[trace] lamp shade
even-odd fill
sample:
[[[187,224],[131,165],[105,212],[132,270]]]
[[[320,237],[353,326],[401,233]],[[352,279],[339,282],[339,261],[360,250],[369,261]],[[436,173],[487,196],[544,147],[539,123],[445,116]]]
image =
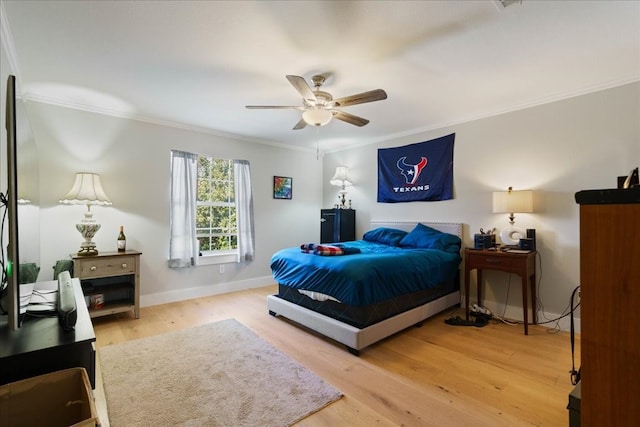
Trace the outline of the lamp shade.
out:
[[[80,172],[82,173],[76,173],[75,180],[72,188],[59,203],[66,204],[101,205],[111,205],[112,203],[104,192],[101,183],[99,174]]]
[[[302,117],[307,124],[314,126],[323,126],[329,123],[333,115],[330,111],[324,108],[318,107],[313,107],[303,112]]]
[[[350,176],[349,170],[347,166],[337,166],[334,176],[330,179],[330,184],[337,186],[352,186],[352,179]]]
[[[529,213],[533,212],[533,191],[527,190],[514,191],[510,186],[509,191],[503,192],[493,192],[493,213]]]

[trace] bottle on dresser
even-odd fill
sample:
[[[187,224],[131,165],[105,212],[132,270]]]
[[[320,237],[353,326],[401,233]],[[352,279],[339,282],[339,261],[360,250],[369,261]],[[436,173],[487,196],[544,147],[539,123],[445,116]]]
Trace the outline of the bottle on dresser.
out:
[[[118,252],[122,252],[126,251],[126,237],[124,233],[123,226],[120,226],[120,230],[117,239],[117,248]]]

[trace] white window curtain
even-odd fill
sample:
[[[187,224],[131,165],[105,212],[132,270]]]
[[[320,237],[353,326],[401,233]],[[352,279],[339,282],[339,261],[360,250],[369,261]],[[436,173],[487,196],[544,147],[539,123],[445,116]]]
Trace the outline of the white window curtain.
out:
[[[253,216],[253,205],[251,185],[250,166],[249,162],[245,160],[234,160],[234,183],[238,238],[238,262],[254,261],[255,251],[254,223]]]
[[[196,234],[196,218],[197,154],[180,151],[171,150],[171,171],[170,230],[169,267],[176,268],[197,266],[199,252]]]

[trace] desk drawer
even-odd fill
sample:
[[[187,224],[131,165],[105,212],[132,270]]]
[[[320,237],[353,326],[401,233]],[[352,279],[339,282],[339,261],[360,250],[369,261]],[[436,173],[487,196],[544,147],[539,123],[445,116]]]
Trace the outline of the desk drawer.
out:
[[[112,276],[131,274],[135,274],[136,270],[136,258],[133,256],[118,256],[120,257],[108,258],[101,258],[77,260],[75,265],[76,271],[74,271],[75,276],[82,279],[95,277]]]

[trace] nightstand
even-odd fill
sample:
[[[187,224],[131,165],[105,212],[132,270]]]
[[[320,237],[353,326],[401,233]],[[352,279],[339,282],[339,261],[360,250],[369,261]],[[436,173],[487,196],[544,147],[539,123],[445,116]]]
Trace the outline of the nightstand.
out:
[[[98,295],[102,298],[99,306],[89,306],[89,313],[91,318],[123,312],[132,311],[136,319],[140,317],[139,306],[140,282],[140,258],[141,252],[128,250],[124,252],[101,252],[95,256],[72,256],[74,267],[74,277],[79,278],[85,296],[90,299]]]
[[[482,275],[482,270],[497,270],[521,276],[523,308],[524,330],[525,335],[528,335],[528,306],[527,287],[530,283],[531,305],[533,324],[537,324],[536,293],[536,251],[532,251],[527,253],[516,253],[497,251],[465,249],[465,301],[466,319],[469,320],[469,300],[470,274],[471,270],[477,270],[477,300],[478,305],[482,306],[482,286],[483,282]]]

